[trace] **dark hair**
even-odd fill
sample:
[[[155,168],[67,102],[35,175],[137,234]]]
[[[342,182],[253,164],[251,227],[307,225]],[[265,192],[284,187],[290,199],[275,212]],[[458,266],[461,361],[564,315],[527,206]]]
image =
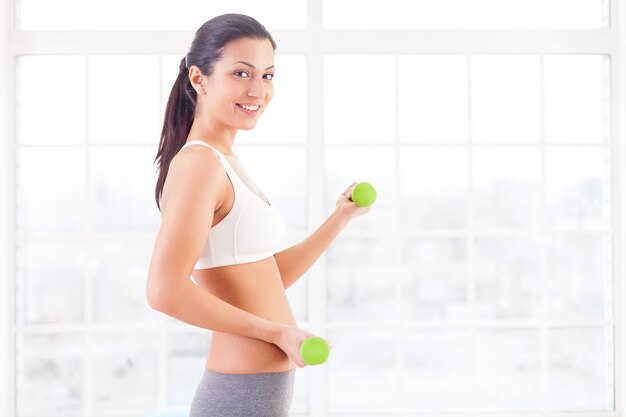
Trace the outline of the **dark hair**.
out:
[[[159,173],[155,191],[156,204],[160,212],[160,200],[171,160],[185,143],[193,122],[196,108],[197,93],[191,84],[189,77],[189,68],[194,65],[198,66],[205,76],[210,76],[213,71],[215,62],[222,57],[224,47],[230,42],[241,38],[268,39],[271,43],[274,50],[276,50],[276,44],[269,32],[254,18],[241,14],[230,13],[217,16],[204,23],[196,32],[189,51],[181,61],[179,67],[179,73],[171,90],[165,110],[164,121],[158,150],[155,160],[158,164]]]

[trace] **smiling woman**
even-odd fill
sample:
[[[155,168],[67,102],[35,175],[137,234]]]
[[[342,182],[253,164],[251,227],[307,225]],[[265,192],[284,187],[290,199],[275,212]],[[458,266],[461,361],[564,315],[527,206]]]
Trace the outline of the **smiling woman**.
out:
[[[190,417],[231,416],[261,416],[284,417],[288,415],[294,388],[295,366],[306,366],[299,354],[303,340],[315,335],[298,327],[284,290],[305,273],[352,217],[366,213],[370,208],[360,208],[350,201],[351,185],[337,199],[337,209],[326,222],[305,241],[277,253],[286,231],[286,224],[282,215],[248,175],[232,149],[237,131],[253,129],[274,96],[273,78],[275,73],[274,54],[276,44],[265,28],[253,18],[238,14],[225,14],[209,20],[197,31],[190,50],[180,63],[179,72],[168,101],[157,158],[160,172],[154,195],[163,218],[153,251],[146,289],[148,301],[153,308],[186,323],[213,330],[210,351],[207,356],[204,372],[191,403]]]

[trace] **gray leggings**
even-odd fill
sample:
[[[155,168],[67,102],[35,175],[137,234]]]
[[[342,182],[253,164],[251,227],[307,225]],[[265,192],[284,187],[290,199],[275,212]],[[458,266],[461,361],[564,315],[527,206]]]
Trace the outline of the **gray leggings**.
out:
[[[288,417],[293,393],[296,368],[282,372],[278,372],[247,374],[228,374],[215,372],[205,368],[204,372],[191,403],[189,417]]]

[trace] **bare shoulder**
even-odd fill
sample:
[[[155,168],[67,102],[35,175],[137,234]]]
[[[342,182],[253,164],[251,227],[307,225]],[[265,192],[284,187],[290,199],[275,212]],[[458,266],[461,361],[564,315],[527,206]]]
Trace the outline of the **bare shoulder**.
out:
[[[193,146],[183,149],[175,155],[171,161],[163,188],[161,207],[162,215],[166,212],[170,203],[176,201],[180,203],[184,202],[190,203],[193,198],[196,207],[201,206],[205,209],[212,209],[211,212],[216,211],[222,203],[224,196],[227,174],[218,157],[212,149],[201,146]]]

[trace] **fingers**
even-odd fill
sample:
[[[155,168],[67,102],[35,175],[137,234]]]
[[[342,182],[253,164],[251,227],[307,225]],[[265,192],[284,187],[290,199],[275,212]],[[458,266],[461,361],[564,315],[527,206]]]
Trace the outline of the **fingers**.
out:
[[[344,195],[347,196],[345,197],[349,199],[351,198],[351,194],[352,190],[357,183],[358,182],[354,182],[345,190]]]

